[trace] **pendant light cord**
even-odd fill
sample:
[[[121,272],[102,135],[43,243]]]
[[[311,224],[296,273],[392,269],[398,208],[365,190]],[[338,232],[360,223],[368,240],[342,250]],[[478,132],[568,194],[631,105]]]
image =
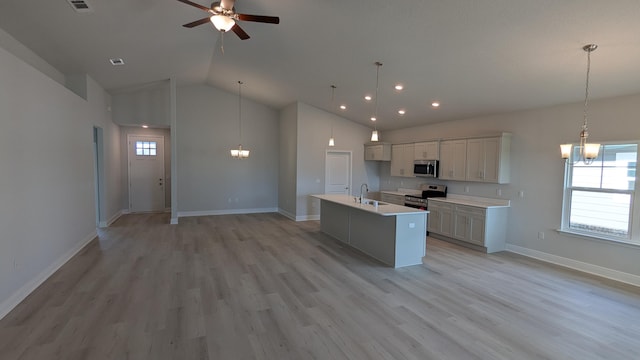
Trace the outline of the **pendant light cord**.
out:
[[[590,58],[591,52],[596,49],[592,47],[588,47],[586,50],[588,55],[587,58],[587,63],[586,82],[585,91],[584,112],[583,110],[584,124],[583,126],[586,130],[587,124],[587,111],[589,94],[589,90],[590,68]]]
[[[241,111],[241,106],[242,96],[241,87],[243,83],[242,81],[238,81],[239,90],[238,91],[239,95],[238,108],[239,122],[238,120],[239,126],[239,140],[241,144],[242,142],[242,137],[241,124],[242,120]]]
[[[377,130],[377,123],[376,125],[378,118],[378,101],[379,81],[379,72],[380,68],[383,64],[380,62],[376,62],[375,64],[377,67],[376,80],[375,101],[375,108],[374,117],[376,120],[374,123],[374,130]]]
[[[331,96],[330,101],[331,111],[333,111],[334,101],[334,96],[336,87],[333,83],[331,86],[332,91],[331,92]],[[333,122],[332,120],[331,127],[331,138],[333,138]]]

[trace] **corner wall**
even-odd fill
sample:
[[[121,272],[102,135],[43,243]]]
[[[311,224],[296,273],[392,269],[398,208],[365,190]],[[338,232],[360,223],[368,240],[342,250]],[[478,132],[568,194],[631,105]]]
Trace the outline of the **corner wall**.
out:
[[[72,256],[96,236],[96,227],[94,181],[93,125],[104,128],[106,201],[104,207],[107,217],[117,216],[120,207],[119,150],[113,144],[119,142],[119,128],[111,122],[108,110],[110,96],[92,80],[87,78],[88,101],[79,97],[57,82],[0,47],[0,161],[0,230],[0,318],[7,313]]]

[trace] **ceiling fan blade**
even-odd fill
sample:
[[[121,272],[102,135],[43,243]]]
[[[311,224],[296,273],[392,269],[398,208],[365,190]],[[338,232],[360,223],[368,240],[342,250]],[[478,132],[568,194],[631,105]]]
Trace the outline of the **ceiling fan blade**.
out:
[[[244,14],[237,14],[238,19],[244,21],[260,22],[264,23],[279,24],[280,20],[279,17],[271,16],[254,15]]]
[[[192,6],[200,9],[204,11],[210,12],[211,10],[211,9],[202,5],[192,2],[188,0],[176,0],[178,1]]]
[[[236,23],[231,29],[241,40],[245,40],[250,38],[250,36]]]
[[[202,19],[194,21],[193,22],[182,25],[183,27],[190,28],[204,24],[210,22],[210,18],[208,17]]]

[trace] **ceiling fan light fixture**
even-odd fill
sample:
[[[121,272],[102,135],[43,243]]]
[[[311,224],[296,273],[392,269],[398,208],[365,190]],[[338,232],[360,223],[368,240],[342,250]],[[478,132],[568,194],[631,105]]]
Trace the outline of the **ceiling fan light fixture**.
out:
[[[226,32],[228,31],[235,25],[235,21],[231,18],[227,16],[223,15],[214,15],[210,17],[210,20],[217,30]]]

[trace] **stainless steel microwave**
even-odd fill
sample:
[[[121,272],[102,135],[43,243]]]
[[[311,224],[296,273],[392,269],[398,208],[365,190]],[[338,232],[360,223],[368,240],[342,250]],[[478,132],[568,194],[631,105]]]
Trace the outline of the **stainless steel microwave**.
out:
[[[421,177],[429,177],[438,178],[438,160],[414,160],[414,167],[413,172],[414,176]]]

